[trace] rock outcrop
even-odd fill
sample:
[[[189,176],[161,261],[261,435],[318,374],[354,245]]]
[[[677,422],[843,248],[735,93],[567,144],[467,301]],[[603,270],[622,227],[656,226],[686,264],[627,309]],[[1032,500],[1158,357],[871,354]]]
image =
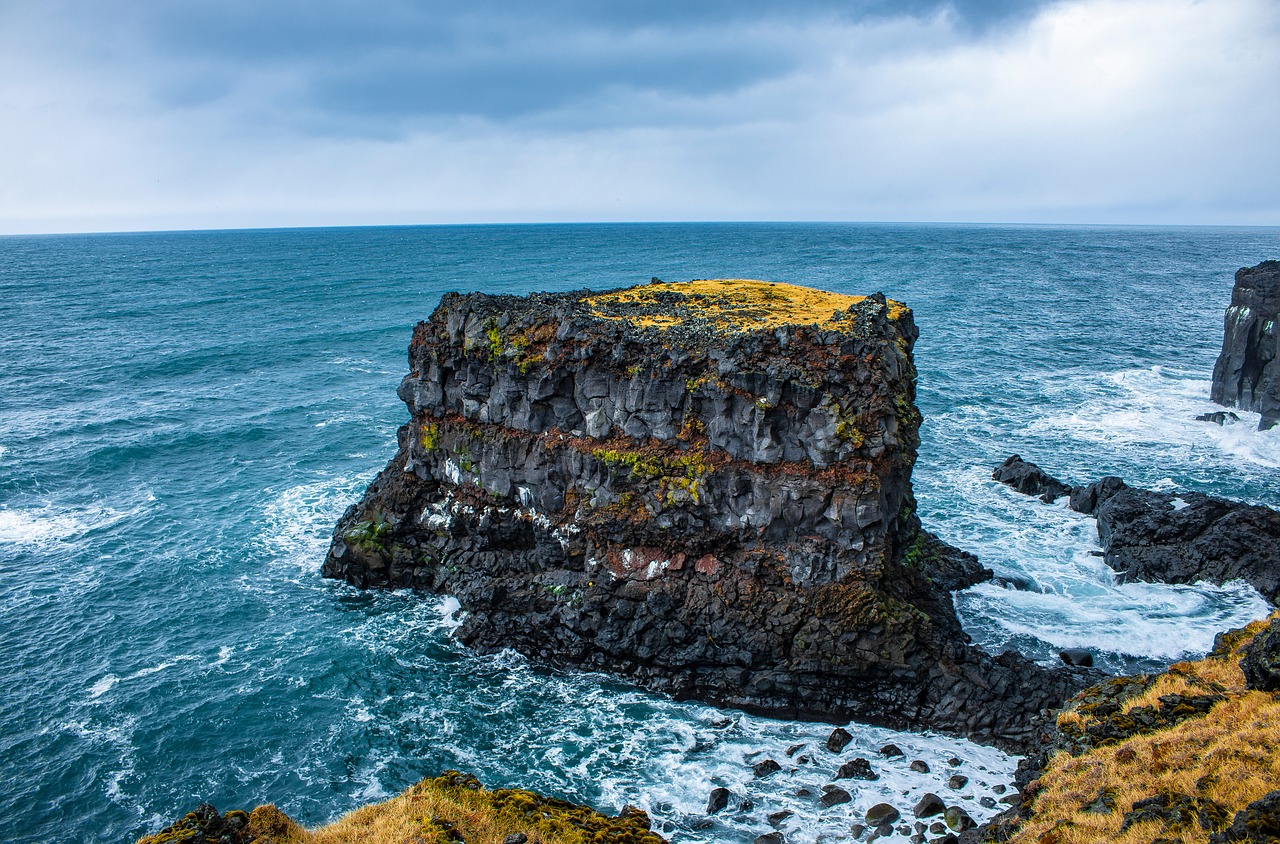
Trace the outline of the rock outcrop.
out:
[[[1092,675],[1081,669],[1045,670],[1012,652],[996,658],[966,644],[948,593],[991,577],[973,558],[921,530],[909,481],[918,443],[912,346],[917,334],[910,310],[881,296],[849,297],[781,284],[726,280],[643,286],[601,294],[447,295],[429,320],[416,326],[400,394],[413,418],[399,433],[399,452],[336,527],[324,574],[363,587],[413,587],[456,596],[466,613],[457,637],[482,653],[510,647],[547,664],[610,671],[669,694],[785,717],[863,721],[900,727],[936,728],[1015,748],[1029,736],[1036,712],[1057,705]]]
[[[1210,399],[1219,404],[1261,413],[1260,430],[1271,428],[1280,420],[1280,335],[1276,325],[1280,312],[1280,261],[1271,260],[1237,271],[1230,304],[1225,313],[1223,349],[1215,364]]]
[[[1049,502],[1067,495],[1072,510],[1096,517],[1105,562],[1126,578],[1150,582],[1191,583],[1202,580],[1219,584],[1242,578],[1274,604],[1280,599],[1280,512],[1261,506],[1230,501],[1198,493],[1165,493],[1130,487],[1117,477],[1105,477],[1089,485],[1072,487],[1044,473],[1035,465],[1014,454],[994,470],[992,478]]]

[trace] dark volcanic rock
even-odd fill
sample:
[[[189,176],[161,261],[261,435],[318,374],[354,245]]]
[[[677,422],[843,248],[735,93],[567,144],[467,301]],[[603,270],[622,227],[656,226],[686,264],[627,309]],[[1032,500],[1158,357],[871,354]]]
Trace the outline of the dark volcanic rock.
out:
[[[765,778],[781,770],[781,765],[773,759],[766,759],[753,765],[752,768],[754,776],[758,778]]]
[[[850,792],[842,788],[833,786],[826,786],[819,801],[823,807],[829,808],[833,806],[850,802],[852,798]]]
[[[207,803],[202,803],[175,823],[148,839],[142,839],[154,843],[177,841],[186,844],[249,844],[258,837],[249,830],[249,813],[236,810],[228,811],[225,816],[219,814],[213,806]]]
[[[915,817],[919,818],[928,817],[944,813],[946,809],[946,805],[937,794],[930,793],[925,793],[915,806],[914,811]]]
[[[712,790],[709,795],[706,811],[707,814],[714,814],[726,808],[729,802],[731,795],[730,791],[726,788],[722,787],[717,787]]]
[[[1244,650],[1240,665],[1248,688],[1269,692],[1280,691],[1280,618],[1271,621],[1269,627],[1254,638]]]
[[[1066,665],[1090,667],[1093,665],[1093,656],[1091,652],[1085,649],[1069,648],[1060,652],[1059,657]]]
[[[859,757],[844,763],[839,769],[836,775],[836,779],[844,779],[848,778],[872,781],[879,779],[879,775],[875,773],[867,759]]]
[[[1280,790],[1273,791],[1236,813],[1232,823],[1228,828],[1210,837],[1210,844],[1232,844],[1236,842],[1251,844],[1273,844],[1280,839]]]
[[[1225,425],[1228,420],[1238,422],[1240,417],[1233,412],[1227,411],[1217,411],[1212,413],[1200,414],[1195,417],[1196,421],[1202,421],[1209,422],[1221,426]]]
[[[993,471],[993,479],[1011,487],[1024,494],[1041,497],[1048,504],[1071,492],[1070,487],[1045,473],[1035,464],[1024,460],[1018,455],[1012,455]]]
[[[510,647],[544,663],[613,672],[665,693],[782,717],[860,721],[897,727],[933,728],[1015,748],[1031,735],[1034,716],[1089,682],[1079,668],[1047,671],[1012,652],[996,657],[966,645],[949,593],[991,577],[973,558],[921,530],[909,479],[919,437],[911,349],[917,333],[909,310],[878,295],[857,300],[783,285],[723,286],[709,281],[699,286],[649,285],[609,294],[446,295],[430,320],[416,326],[400,394],[413,416],[399,433],[399,452],[336,527],[323,574],[362,587],[412,587],[454,595],[466,613],[457,638],[482,653]],[[796,308],[796,295],[823,301],[818,317]],[[787,318],[767,322],[778,301]]]
[[[1211,389],[1211,399],[1220,404],[1261,413],[1260,430],[1271,428],[1280,418],[1280,338],[1275,325],[1280,315],[1280,262],[1272,260],[1237,271],[1230,304],[1225,313],[1223,349],[1215,364]]]
[[[839,753],[852,741],[852,736],[848,731],[840,727],[836,727],[832,732],[828,738],[825,745],[828,750],[833,753]]]
[[[896,822],[900,817],[900,812],[890,804],[886,803],[878,803],[868,809],[865,816],[866,823],[870,826],[875,827],[885,824],[891,824]]]
[[[1153,582],[1188,583],[1204,580],[1220,584],[1237,578],[1246,580],[1274,604],[1280,596],[1280,513],[1267,507],[1234,502],[1197,493],[1165,493],[1130,487],[1117,477],[1105,477],[1087,486],[1070,488],[1070,508],[1095,517],[1106,564],[1129,579]]]

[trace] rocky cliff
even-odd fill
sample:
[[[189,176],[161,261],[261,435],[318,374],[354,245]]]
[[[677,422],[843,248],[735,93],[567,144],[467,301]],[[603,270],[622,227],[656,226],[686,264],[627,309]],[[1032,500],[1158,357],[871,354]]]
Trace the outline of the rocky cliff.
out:
[[[948,594],[990,576],[974,559],[924,532],[916,516],[910,478],[918,444],[912,345],[918,334],[909,308],[879,296],[849,297],[783,284],[722,280],[524,297],[450,294],[414,333],[400,393],[412,416],[399,433],[399,452],[336,527],[324,574],[363,587],[413,587],[454,595],[467,612],[458,638],[482,652],[510,647],[545,663],[611,671],[670,694],[787,717],[860,720],[900,727],[935,728],[1016,747],[1029,736],[1036,712],[1059,703],[1085,682],[1079,671],[1045,671],[1012,652],[996,658],[967,645]]]
[[[1225,315],[1223,349],[1215,364],[1211,389],[1211,399],[1220,404],[1261,413],[1259,430],[1273,427],[1280,418],[1280,334],[1275,325],[1280,312],[1280,261],[1271,260],[1237,271],[1230,304]]]

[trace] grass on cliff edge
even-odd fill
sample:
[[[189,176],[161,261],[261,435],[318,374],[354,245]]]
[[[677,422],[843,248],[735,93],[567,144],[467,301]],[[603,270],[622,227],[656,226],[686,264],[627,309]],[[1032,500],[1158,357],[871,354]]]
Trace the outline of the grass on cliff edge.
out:
[[[352,811],[331,823],[308,832],[272,806],[260,806],[250,813],[245,840],[265,844],[451,844],[462,839],[469,844],[499,844],[510,834],[523,833],[530,844],[666,844],[665,840],[650,831],[647,814],[630,808],[612,818],[586,807],[516,789],[485,790],[475,778],[450,771],[439,777],[425,779],[394,798]],[[140,840],[137,844],[180,844],[185,838],[167,831]]]
[[[1280,696],[1247,689],[1239,666],[1240,650],[1269,623],[1263,619],[1244,628],[1225,654],[1173,665],[1142,694],[1124,701],[1119,714],[1159,704],[1159,698],[1173,694],[1185,696],[1220,695],[1224,697],[1205,714],[1187,718],[1172,726],[1139,733],[1121,741],[1105,743],[1076,757],[1061,751],[1050,762],[1035,785],[1031,815],[1008,840],[1020,844],[1139,844],[1155,840],[1196,844],[1208,841],[1212,832],[1195,820],[1171,826],[1157,819],[1134,822],[1121,834],[1125,814],[1137,801],[1167,792],[1210,803],[1223,810],[1219,817],[1229,825],[1236,812],[1280,786]],[[1059,714],[1059,728],[1082,731],[1098,718],[1076,708]],[[1111,811],[1097,811],[1100,793],[1115,801]]]
[[[840,294],[797,285],[746,279],[714,279],[672,283],[652,283],[589,297],[587,302],[595,316],[613,320],[625,320],[642,327],[669,328],[687,322],[690,311],[712,322],[722,330],[746,331],[790,325],[816,324],[826,327],[838,327],[841,323],[832,317],[838,311],[844,311],[867,297]],[[908,311],[907,306],[888,299],[888,317],[893,321]]]

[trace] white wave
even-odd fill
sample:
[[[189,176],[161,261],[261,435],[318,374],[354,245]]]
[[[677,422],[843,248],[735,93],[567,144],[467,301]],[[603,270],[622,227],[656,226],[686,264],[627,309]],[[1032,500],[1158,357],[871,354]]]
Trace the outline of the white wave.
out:
[[[9,544],[17,546],[42,546],[78,540],[91,532],[108,528],[142,513],[156,501],[149,489],[141,488],[132,497],[142,500],[127,503],[121,507],[108,506],[100,504],[62,508],[46,504],[29,508],[0,507],[0,545]]]
[[[874,803],[891,802],[908,818],[915,803],[928,791],[964,808],[979,822],[995,814],[999,791],[1011,783],[1017,758],[960,739],[847,724],[854,741],[838,755],[824,747],[833,725],[768,719],[692,703],[682,703],[626,688],[598,675],[539,671],[513,652],[484,657],[465,656],[451,670],[431,656],[400,662],[422,671],[422,686],[388,696],[347,699],[343,730],[368,733],[392,724],[397,735],[418,738],[397,744],[400,768],[416,756],[411,742],[420,740],[431,755],[445,754],[448,766],[476,773],[489,787],[517,785],[583,802],[613,813],[629,803],[648,811],[660,833],[674,842],[749,841],[772,829],[767,817],[780,811],[794,813],[779,824],[788,841],[840,840]],[[409,601],[359,632],[380,635],[401,630],[393,649],[403,653],[410,638],[419,645],[428,634],[446,642],[444,629],[424,630],[431,622]],[[840,764],[858,756],[868,759],[879,777],[877,781],[834,780]],[[375,780],[387,758],[366,762],[356,780],[366,792],[394,791],[398,786]],[[707,797],[715,787],[727,787],[734,795],[733,805],[715,816],[705,829]],[[818,802],[824,786],[833,783],[851,792],[851,802],[824,810]],[[751,765],[766,758],[775,759],[784,769],[766,778],[755,778]],[[877,750],[889,742],[900,746],[906,757],[888,759]],[[958,772],[970,779],[964,789],[947,789],[947,779]],[[911,770],[913,760],[926,762],[929,773]]]
[[[1176,585],[1116,582],[1116,573],[1101,560],[1095,519],[1070,510],[1063,499],[1049,506],[992,481],[985,467],[950,468],[942,473],[948,493],[945,499],[921,501],[923,521],[948,541],[974,553],[1000,577],[1025,579],[1032,588],[1023,592],[985,583],[957,595],[956,602],[962,621],[980,644],[995,652],[1031,639],[1055,648],[1081,647],[1136,659],[1174,660],[1210,650],[1215,633],[1240,626],[1267,613],[1266,601],[1245,583]]]
[[[461,606],[459,601],[455,598],[451,596],[444,596],[438,607],[438,612],[445,627],[451,632],[457,629],[462,623],[464,615],[461,611]]]
[[[345,510],[373,478],[374,472],[370,472],[351,477],[337,477],[290,487],[274,495],[263,507],[264,526],[257,536],[257,543],[264,548],[270,561],[306,575],[314,575],[318,570],[325,554],[334,525]]]
[[[37,545],[73,539],[84,534],[93,527],[92,522],[80,515],[65,514],[50,514],[46,511],[27,511],[0,509],[0,543],[18,545]]]
[[[1027,428],[1031,434],[1066,436],[1079,441],[1117,447],[1159,447],[1170,450],[1164,459],[1173,464],[1194,463],[1209,459],[1241,463],[1257,468],[1280,469],[1280,429],[1258,432],[1259,414],[1234,409],[1240,420],[1220,426],[1196,420],[1195,416],[1225,410],[1208,399],[1211,384],[1202,375],[1155,366],[1148,368],[1068,377],[1058,388],[1049,390],[1062,395],[1061,410],[1033,419]]]
[[[97,699],[107,692],[119,682],[119,677],[113,674],[107,674],[98,680],[91,686],[89,691],[91,699]]]
[[[125,677],[124,681],[130,681],[160,673],[185,662],[194,661],[200,658],[195,655],[179,655],[161,662],[155,665],[140,669]]]

